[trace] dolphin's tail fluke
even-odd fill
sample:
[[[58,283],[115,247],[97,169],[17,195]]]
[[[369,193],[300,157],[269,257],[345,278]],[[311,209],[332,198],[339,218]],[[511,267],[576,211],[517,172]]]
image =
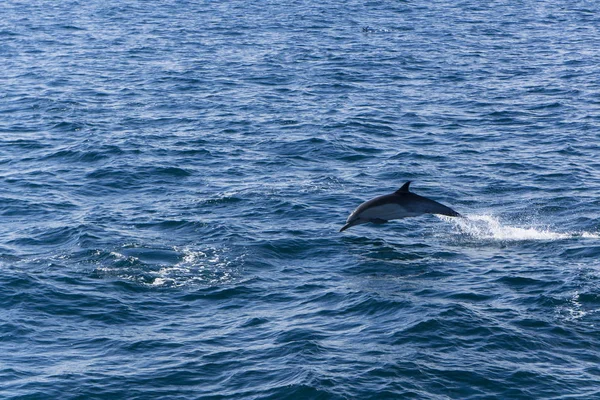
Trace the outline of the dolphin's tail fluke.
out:
[[[462,217],[462,215],[449,207],[436,201],[426,198],[419,196],[421,203],[419,208],[418,208],[420,212],[426,213],[443,215],[451,217]]]
[[[431,213],[433,214],[437,214],[451,217],[464,218],[461,214],[453,210],[446,206],[444,210],[437,210],[434,212]]]
[[[446,207],[449,211],[446,213],[442,213],[442,215],[450,216],[451,217],[455,217],[464,218],[461,214],[453,210],[448,207]]]

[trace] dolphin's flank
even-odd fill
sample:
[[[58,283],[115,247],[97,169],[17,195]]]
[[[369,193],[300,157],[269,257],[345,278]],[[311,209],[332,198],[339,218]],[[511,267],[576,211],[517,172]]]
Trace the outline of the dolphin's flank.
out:
[[[409,191],[410,180],[394,193],[377,197],[363,203],[354,210],[348,218],[345,225],[339,230],[341,232],[353,226],[363,224],[370,222],[380,224],[387,222],[394,219],[399,219],[418,216],[424,214],[438,214],[455,217],[462,217],[459,213],[444,205],[433,200],[418,195]]]

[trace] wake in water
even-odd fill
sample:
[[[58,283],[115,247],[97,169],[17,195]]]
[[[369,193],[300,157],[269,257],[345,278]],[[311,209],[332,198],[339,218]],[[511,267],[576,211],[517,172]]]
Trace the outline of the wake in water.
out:
[[[514,241],[537,240],[555,240],[577,238],[589,238],[600,239],[600,234],[587,232],[556,232],[546,228],[530,227],[522,227],[514,226],[501,222],[498,217],[491,215],[465,215],[464,218],[453,218],[441,215],[437,215],[440,219],[452,223],[460,234],[466,235],[481,240]]]

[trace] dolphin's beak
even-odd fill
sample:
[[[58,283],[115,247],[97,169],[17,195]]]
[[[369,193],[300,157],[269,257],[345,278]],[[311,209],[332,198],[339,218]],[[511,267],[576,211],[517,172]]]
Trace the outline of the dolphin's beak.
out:
[[[347,229],[353,225],[352,223],[348,223],[346,224],[341,228],[339,232],[341,232]]]
[[[360,224],[360,219],[353,219],[353,220],[347,223],[341,228],[339,232],[341,232],[353,226]]]

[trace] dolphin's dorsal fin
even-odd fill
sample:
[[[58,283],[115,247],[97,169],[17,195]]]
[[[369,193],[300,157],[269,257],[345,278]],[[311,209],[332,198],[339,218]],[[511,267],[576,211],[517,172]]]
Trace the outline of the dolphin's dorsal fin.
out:
[[[409,191],[409,186],[411,182],[412,181],[408,181],[399,189],[394,193],[400,194],[398,193],[408,193]]]

